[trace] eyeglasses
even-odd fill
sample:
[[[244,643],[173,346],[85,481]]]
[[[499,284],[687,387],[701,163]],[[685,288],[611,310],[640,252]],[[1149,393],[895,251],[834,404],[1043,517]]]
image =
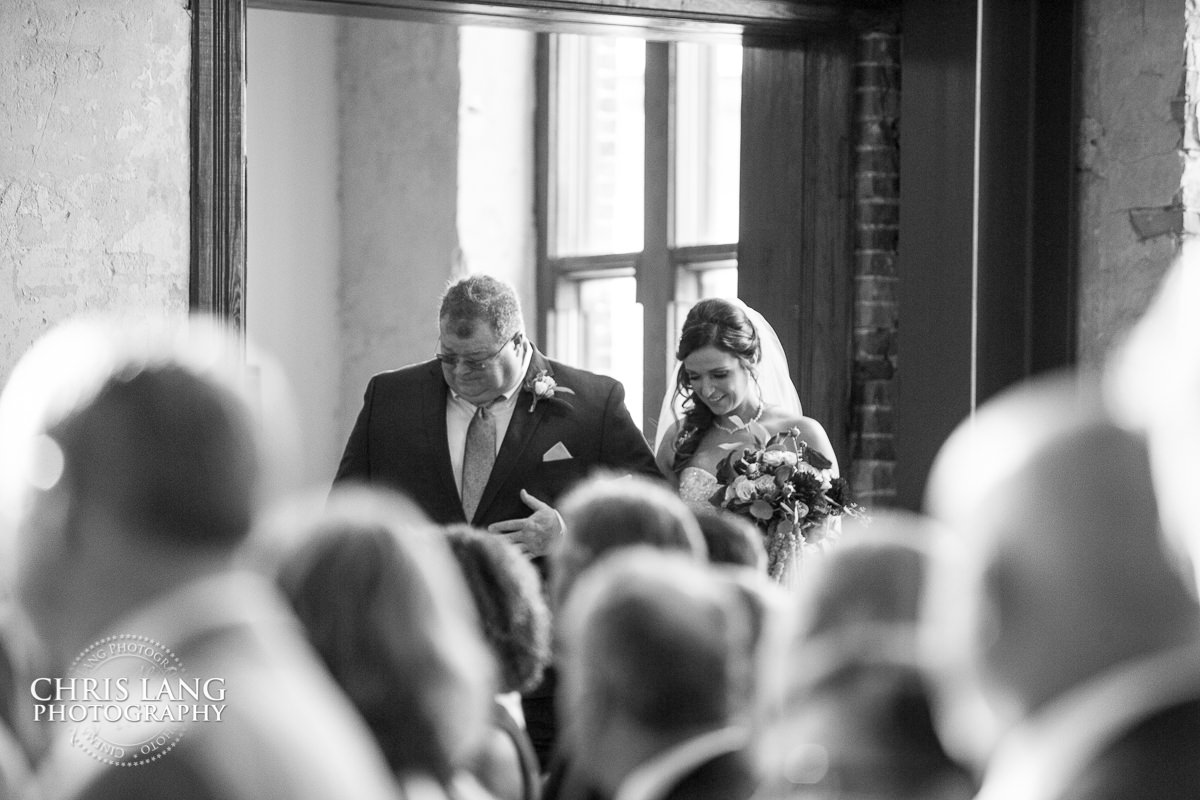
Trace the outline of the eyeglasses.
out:
[[[461,363],[469,370],[476,371],[484,369],[490,365],[503,351],[508,345],[517,340],[518,333],[508,339],[494,352],[480,359],[466,358],[461,356],[439,353],[434,353],[434,358],[445,368],[454,369]]]

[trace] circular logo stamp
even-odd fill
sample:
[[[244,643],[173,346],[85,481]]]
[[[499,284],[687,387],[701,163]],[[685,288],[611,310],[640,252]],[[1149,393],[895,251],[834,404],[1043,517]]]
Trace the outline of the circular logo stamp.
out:
[[[183,665],[172,651],[157,641],[143,636],[122,634],[104,638],[88,648],[77,657],[59,691],[64,721],[74,723],[72,742],[99,761],[115,765],[132,766],[156,760],[175,748],[189,720],[183,699],[191,700],[181,688],[188,686]]]

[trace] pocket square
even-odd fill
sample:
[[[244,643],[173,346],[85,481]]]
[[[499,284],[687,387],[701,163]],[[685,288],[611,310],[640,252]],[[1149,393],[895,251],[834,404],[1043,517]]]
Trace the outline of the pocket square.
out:
[[[572,455],[563,443],[560,441],[544,453],[543,458],[543,462],[555,461],[573,459]]]

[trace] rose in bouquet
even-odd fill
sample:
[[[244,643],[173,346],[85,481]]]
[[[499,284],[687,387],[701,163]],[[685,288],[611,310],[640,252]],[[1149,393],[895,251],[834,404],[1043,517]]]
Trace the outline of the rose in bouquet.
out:
[[[718,508],[747,517],[763,529],[771,577],[780,579],[790,560],[805,544],[817,544],[830,536],[831,526],[826,522],[840,516],[865,517],[865,511],[850,500],[848,481],[832,474],[832,461],[800,439],[800,429],[793,428],[776,434],[755,449],[739,448],[729,453],[718,466],[716,475],[719,487],[709,500]]]

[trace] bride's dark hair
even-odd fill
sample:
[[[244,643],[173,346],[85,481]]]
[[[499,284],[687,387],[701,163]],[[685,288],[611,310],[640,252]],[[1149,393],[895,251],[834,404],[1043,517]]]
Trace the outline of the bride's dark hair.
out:
[[[693,457],[705,432],[712,427],[715,417],[707,405],[695,396],[682,361],[692,353],[706,347],[712,347],[735,356],[746,369],[753,371],[761,358],[761,343],[752,322],[740,306],[727,300],[716,298],[700,300],[690,311],[685,319],[675,357],[680,362],[674,393],[682,397],[684,415],[673,443],[674,453],[671,469],[678,475]]]

